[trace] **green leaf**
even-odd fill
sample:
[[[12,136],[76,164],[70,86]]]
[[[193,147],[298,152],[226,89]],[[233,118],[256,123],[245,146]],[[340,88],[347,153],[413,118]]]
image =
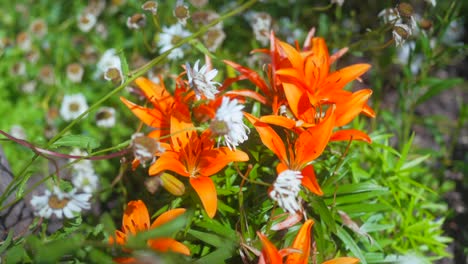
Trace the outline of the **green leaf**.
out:
[[[156,228],[148,230],[149,231],[139,232],[134,236],[129,236],[127,242],[127,247],[134,249],[142,249],[147,248],[146,241],[150,239],[161,237],[169,237],[176,232],[183,229],[186,225],[187,221],[187,213],[184,214]]]
[[[199,231],[191,229],[190,228],[187,233],[204,242],[213,246],[218,247],[225,245],[226,241],[226,240],[221,237],[220,236],[209,233]]]
[[[210,57],[214,59],[217,59],[215,55],[210,52],[204,45],[204,44],[200,42],[200,41],[196,39],[192,39],[189,43],[194,47],[200,51],[202,53],[209,56]]]
[[[227,250],[223,247],[216,250],[202,257],[193,263],[202,264],[222,263],[227,263],[224,261],[232,256],[232,248],[231,250]]]
[[[84,236],[81,234],[74,234],[67,237],[43,244],[36,249],[34,256],[35,263],[58,263],[61,258],[66,255],[75,252],[80,249],[84,243]]]
[[[345,212],[350,215],[352,214],[359,213],[363,213],[376,212],[390,210],[391,208],[390,206],[380,203],[376,203],[368,204],[358,203],[360,204],[340,205],[336,208]]]
[[[388,191],[388,188],[384,187],[372,182],[364,182],[360,183],[344,184],[338,186],[336,190],[336,195],[350,194],[357,193],[372,191],[380,191],[384,192]],[[328,188],[323,190],[325,194],[326,193],[331,194],[325,197],[328,197],[333,196],[335,186],[332,186]]]
[[[336,234],[340,239],[350,250],[357,258],[359,258],[362,264],[367,264],[366,258],[365,257],[363,253],[357,244],[354,240],[346,231],[346,230],[339,226],[338,225]]]
[[[212,231],[219,235],[235,241],[236,239],[237,241],[238,237],[235,230],[233,230],[228,226],[223,225],[218,222],[214,220],[210,220],[212,221],[207,221],[196,223],[197,226],[204,228],[209,231]]]
[[[400,169],[403,170],[407,169],[412,168],[418,165],[429,158],[432,155],[428,154],[427,155],[420,157],[414,159],[410,161],[403,164]]]
[[[0,247],[0,255],[9,247],[12,241],[13,235],[13,230],[10,230],[8,233],[7,237],[2,243]]]
[[[90,261],[91,259],[93,263],[114,263],[113,258],[105,253],[97,249],[94,248],[90,251],[89,255]]]
[[[347,204],[357,203],[361,204],[361,202],[383,195],[387,194],[387,192],[381,191],[370,191],[372,192],[355,193],[348,195],[337,196],[336,198],[331,197],[325,199],[325,203],[329,205],[335,203],[336,205]]]
[[[336,223],[331,212],[325,203],[323,199],[316,197],[311,197],[311,205],[320,216],[322,221],[323,222],[324,222],[331,231],[335,233],[336,231]]]
[[[55,141],[51,146],[51,148],[64,147],[76,147],[84,149],[94,149],[99,148],[100,144],[96,139],[89,136],[79,135],[66,135]]]
[[[437,95],[443,91],[450,88],[463,82],[463,79],[461,78],[442,79],[436,78],[428,78],[422,82],[422,85],[426,85],[429,86],[428,90],[421,96],[418,99],[415,104],[416,106],[424,102]]]
[[[23,244],[18,244],[11,248],[6,252],[4,258],[2,259],[6,262],[4,263],[24,263],[27,261],[24,261],[28,258]]]

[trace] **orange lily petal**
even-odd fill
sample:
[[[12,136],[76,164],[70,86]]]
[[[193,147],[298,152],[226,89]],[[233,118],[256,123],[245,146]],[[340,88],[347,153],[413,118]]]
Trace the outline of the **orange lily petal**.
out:
[[[307,109],[311,107],[311,104],[309,100],[308,101],[307,93],[299,87],[297,85],[288,83],[283,83],[284,91],[287,100],[291,110],[296,117],[297,117],[303,112]]]
[[[366,115],[372,118],[373,118],[377,115],[376,114],[372,108],[370,106],[366,105],[365,105],[363,110],[362,112]]]
[[[294,128],[296,126],[296,122],[293,120],[283,116],[273,115],[268,115],[260,117],[260,121],[266,123],[275,125],[280,126],[285,128],[290,129]]]
[[[262,248],[262,254],[261,259],[263,258],[264,262],[265,260],[267,264],[282,264],[282,258],[278,251],[278,249],[270,242],[266,236],[259,232],[256,233],[259,237],[261,241],[263,247]]]
[[[354,80],[366,72],[372,66],[369,64],[356,64],[349,66],[336,71],[328,75],[327,80],[322,89],[325,91],[329,90],[342,89],[345,85]]]
[[[238,161],[248,161],[249,159],[248,155],[244,152],[240,150],[231,150],[226,147],[221,147],[219,148],[210,150],[202,153],[200,158],[198,167],[199,169],[199,174],[203,176],[210,176],[218,172],[231,162]]]
[[[179,151],[185,145],[190,143],[189,140],[191,133],[196,133],[194,130],[194,124],[190,121],[190,117],[186,115],[184,109],[179,109],[183,111],[175,111],[171,116],[170,120],[170,124],[171,142],[174,147],[175,151]]]
[[[302,73],[303,71],[304,64],[304,60],[299,51],[298,51],[293,47],[287,43],[281,41],[277,41],[277,42],[282,49],[282,50],[288,58],[288,59],[292,65],[298,72]]]
[[[311,239],[310,240],[311,232],[311,228],[314,223],[313,219],[308,219],[302,226],[293,242],[292,248],[301,250],[303,253],[292,253],[287,257],[286,262],[288,264],[307,264],[310,253]]]
[[[305,165],[316,158],[321,155],[328,143],[334,126],[335,121],[334,110],[333,106],[330,111],[331,111],[327,118],[314,127],[309,128],[300,134],[295,144],[295,165],[301,167]],[[298,168],[291,168],[294,169],[300,169]]]
[[[346,100],[343,104],[338,103],[336,113],[336,122],[335,126],[342,126],[347,124],[358,115],[362,112],[364,108],[367,101],[372,94],[372,90],[368,89],[365,89],[352,93],[351,97]]]
[[[124,245],[127,239],[127,235],[125,233],[118,230],[116,230],[114,236],[110,236],[108,242],[110,244],[114,244],[116,243],[120,245]]]
[[[186,209],[182,208],[177,208],[165,212],[158,216],[154,221],[151,226],[151,228],[154,228],[164,224],[178,217],[186,212]]]
[[[167,252],[167,251],[180,253],[188,256],[190,255],[190,251],[188,247],[182,243],[175,240],[176,239],[170,238],[159,238],[155,239],[147,240],[150,247],[157,251],[163,252]]]
[[[268,124],[261,122],[254,116],[248,113],[244,113],[244,116],[252,123],[259,134],[262,142],[265,146],[278,156],[281,161],[286,162],[287,160],[286,150],[284,144],[282,140],[279,136]]]
[[[146,95],[144,96],[154,104],[161,104],[163,100],[165,104],[168,105],[172,104],[174,100],[173,99],[171,95],[166,89],[163,82],[161,83],[163,84],[157,84],[144,77],[138,77],[135,81],[135,82],[143,92]]]
[[[225,95],[233,95],[237,96],[248,97],[254,99],[263,104],[267,104],[267,99],[263,96],[256,92],[251,90],[232,90],[234,91],[229,91],[224,94]]]
[[[189,175],[184,165],[179,159],[179,157],[177,153],[170,151],[166,151],[150,166],[149,171],[149,175],[152,176],[157,175],[157,174],[166,170],[172,171],[182,176],[184,176],[188,177]]]
[[[201,176],[196,178],[190,178],[190,183],[194,189],[197,193],[209,217],[212,218],[215,216],[217,209],[217,194],[215,186],[212,180],[208,177]]]
[[[126,234],[130,233],[135,234],[139,231],[148,230],[150,226],[150,219],[147,208],[143,201],[139,200],[135,200],[128,203],[123,216],[122,228]]]
[[[361,261],[357,258],[351,257],[339,257],[341,258],[337,258],[323,262],[322,264],[356,264],[360,262]]]
[[[315,194],[321,196],[323,195],[323,191],[321,190],[320,186],[317,181],[315,172],[312,165],[308,165],[300,172],[303,176],[302,181],[302,185],[306,187],[308,189]]]
[[[153,127],[157,128],[161,127],[163,123],[165,118],[164,118],[162,113],[159,111],[160,110],[143,107],[133,103],[122,97],[120,97],[121,100],[133,113],[136,116],[143,122],[147,125]]]
[[[264,94],[269,95],[270,93],[268,86],[258,73],[253,70],[246,67],[240,65],[231,61],[225,60],[223,60],[226,64],[232,67],[240,73],[244,75],[254,84],[262,90]]]
[[[372,143],[372,141],[369,136],[365,133],[359,130],[353,129],[349,129],[347,130],[340,130],[333,133],[330,138],[330,141],[340,141],[359,140],[364,141],[368,143]]]

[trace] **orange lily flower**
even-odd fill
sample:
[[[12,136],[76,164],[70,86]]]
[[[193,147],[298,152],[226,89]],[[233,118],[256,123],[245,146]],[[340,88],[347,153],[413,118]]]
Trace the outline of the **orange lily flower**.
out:
[[[284,256],[288,255],[285,263],[292,264],[304,264],[308,263],[310,252],[311,240],[310,235],[312,226],[314,223],[314,221],[310,219],[303,224],[295,238],[291,247],[279,250],[261,233],[257,232],[263,246],[261,255],[258,264],[282,264]]]
[[[170,210],[162,214],[155,219],[150,226],[150,217],[146,206],[142,200],[135,200],[128,203],[123,216],[122,225],[122,231],[118,230],[115,231],[115,236],[111,236],[109,239],[109,244],[114,244],[125,245],[127,240],[128,236],[135,235],[139,232],[153,229],[170,221],[185,213],[185,209],[179,208]],[[168,251],[175,252],[186,255],[190,255],[190,251],[188,247],[172,238],[157,238],[148,240],[148,245],[154,250],[160,252],[166,252]],[[120,263],[130,263],[134,261],[133,258],[119,258],[115,260]]]
[[[244,113],[247,119],[252,123],[259,134],[263,144],[273,152],[279,158],[280,162],[277,167],[278,174],[287,169],[295,171],[300,171],[303,176],[301,184],[317,195],[324,195],[317,181],[313,168],[309,163],[321,155],[330,139],[335,119],[333,108],[331,108],[329,113],[324,121],[315,126],[311,127],[299,134],[295,140],[294,145],[288,144],[288,150],[280,136],[267,124],[262,122],[251,114]]]
[[[239,150],[231,150],[226,147],[214,148],[215,143],[211,138],[211,133],[208,129],[199,136],[193,125],[190,121],[171,116],[171,140],[170,144],[161,144],[167,150],[153,163],[149,169],[150,176],[154,176],[165,170],[169,170],[185,177],[189,177],[189,182],[198,195],[209,217],[213,218],[217,210],[217,194],[215,186],[213,182],[209,177],[217,173],[231,162],[238,161],[247,161],[249,158],[247,154]]]

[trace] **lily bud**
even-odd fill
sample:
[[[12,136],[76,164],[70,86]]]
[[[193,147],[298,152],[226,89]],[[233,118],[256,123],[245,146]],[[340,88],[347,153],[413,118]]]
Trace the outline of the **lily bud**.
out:
[[[184,194],[185,192],[185,185],[173,175],[166,173],[164,173],[159,176],[161,180],[161,184],[167,191],[176,196],[180,196]]]

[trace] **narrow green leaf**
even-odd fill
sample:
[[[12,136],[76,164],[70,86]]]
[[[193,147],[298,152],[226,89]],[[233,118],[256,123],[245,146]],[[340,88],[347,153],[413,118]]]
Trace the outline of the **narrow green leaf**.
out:
[[[332,214],[327,206],[324,201],[324,200],[318,197],[311,197],[311,205],[321,217],[322,222],[324,222],[331,231],[335,233],[336,231],[336,223]]]
[[[399,171],[402,166],[406,160],[412,145],[412,143],[414,139],[415,134],[413,132],[412,134],[408,141],[404,144],[403,149],[402,149],[400,158],[395,166],[394,171]]]
[[[338,225],[336,234],[340,239],[350,250],[357,258],[359,258],[362,264],[367,264],[366,258],[365,257],[363,253],[357,244],[354,240],[346,231],[346,230],[341,227],[340,228]]]
[[[202,257],[193,263],[200,264],[204,264],[221,263],[225,263],[225,260],[231,257],[232,255],[232,250],[233,249],[229,250],[223,247],[216,250]]]
[[[344,184],[338,186],[336,190],[336,195],[350,194],[357,193],[372,191],[380,191],[384,192],[388,191],[388,188],[384,187],[372,182],[364,182],[360,183]],[[330,195],[325,196],[328,197],[333,196],[335,186],[331,186],[328,188],[323,190],[325,194],[326,193]]]
[[[0,251],[0,255],[9,247],[12,241],[13,235],[13,229],[9,231],[6,239],[2,242],[1,241]]]
[[[432,155],[428,154],[427,155],[420,157],[414,159],[410,161],[405,163],[401,166],[400,170],[403,170],[415,167],[416,166],[428,159],[428,158]]]
[[[51,146],[51,148],[64,147],[76,147],[84,149],[95,149],[99,147],[100,143],[94,138],[88,136],[82,135],[66,135],[55,141]]]
[[[226,244],[226,240],[221,237],[220,236],[209,233],[199,231],[191,229],[187,231],[187,233],[204,242],[206,242],[206,243],[216,247],[220,247]]]
[[[416,105],[418,105],[425,102],[426,101],[439,94],[445,90],[452,88],[454,86],[459,84],[463,82],[463,79],[461,78],[442,79],[436,78],[427,78],[423,83],[423,85],[425,85],[429,86],[429,88],[423,95],[419,97],[415,104]]]
[[[80,234],[74,234],[67,237],[50,242],[42,245],[40,249],[35,253],[34,258],[36,263],[59,263],[60,259],[64,256],[71,253],[75,252],[80,249],[84,242],[84,236]],[[47,250],[43,249],[47,248]]]
[[[391,208],[390,206],[380,203],[376,203],[366,204],[358,203],[360,204],[340,205],[336,208],[345,212],[349,215],[357,213],[363,213],[376,212],[390,210]]]
[[[235,230],[233,230],[228,226],[223,225],[218,222],[214,220],[210,221],[205,221],[197,223],[195,224],[198,226],[206,229],[206,230],[215,232],[217,234],[230,239],[233,240],[237,240],[238,238]]]
[[[90,251],[89,255],[90,261],[91,259],[93,263],[110,263],[108,264],[114,263],[113,258],[109,255],[97,249],[94,248]]]

